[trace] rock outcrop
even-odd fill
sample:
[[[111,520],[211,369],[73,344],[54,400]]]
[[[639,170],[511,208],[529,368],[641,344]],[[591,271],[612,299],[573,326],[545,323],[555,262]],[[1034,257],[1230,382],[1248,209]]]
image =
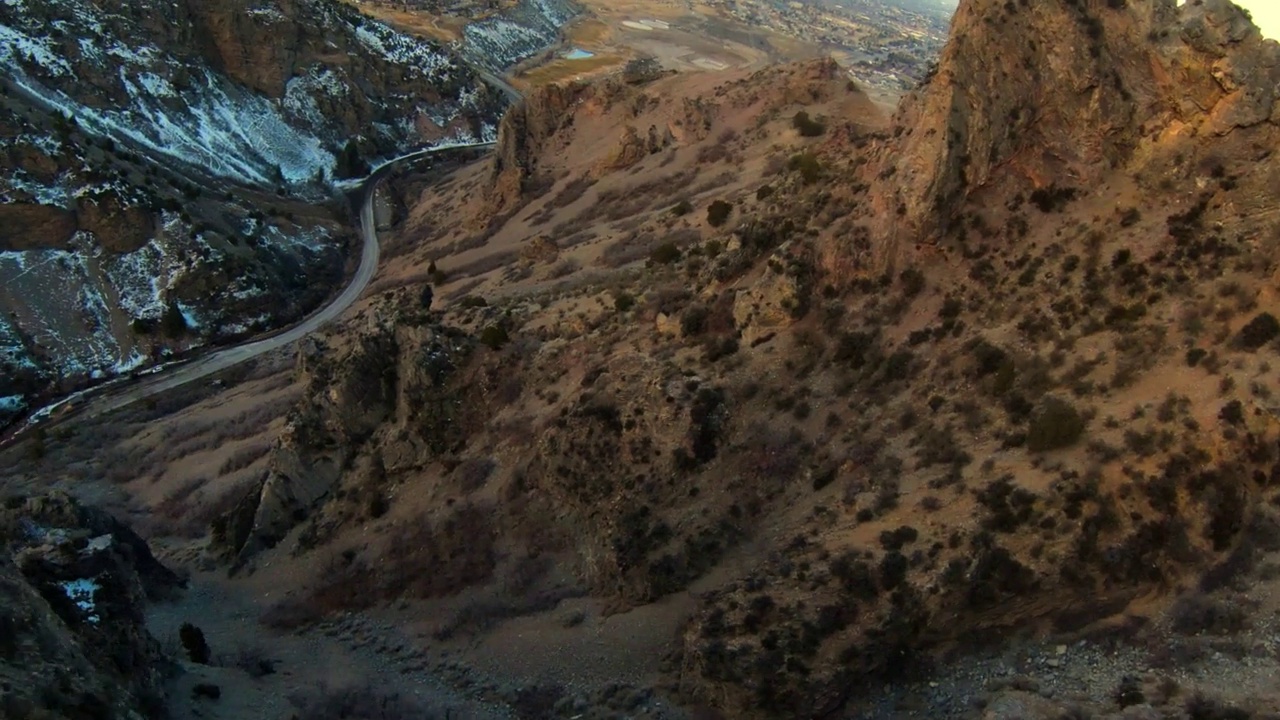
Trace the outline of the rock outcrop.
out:
[[[214,543],[219,552],[244,560],[275,544],[304,520],[320,502],[330,497],[344,479],[360,484],[347,470],[363,445],[374,437],[385,446],[378,471],[365,467],[365,474],[381,474],[428,462],[460,440],[465,411],[449,381],[459,362],[471,351],[472,342],[460,334],[432,324],[423,309],[406,307],[388,314],[342,350],[318,342],[300,350],[299,367],[306,399],[290,416],[288,428],[274,450],[268,474],[245,497],[236,509],[215,524]]]
[[[616,146],[600,163],[596,168],[596,174],[603,175],[632,167],[648,156],[660,152],[670,145],[674,139],[669,129],[660,132],[656,126],[651,126],[644,136],[633,125],[627,125],[623,129]]]
[[[951,38],[932,76],[902,102],[894,121],[893,138],[885,142],[878,161],[867,165],[877,232],[885,256],[895,255],[903,244],[937,239],[958,217],[967,200],[979,194],[994,199],[1020,191],[1085,188],[1106,173],[1144,159],[1170,135],[1221,135],[1267,122],[1280,122],[1275,104],[1280,73],[1280,44],[1264,40],[1240,9],[1226,0],[1178,4],[1173,0],[1136,0],[1125,3],[1073,2],[1004,2],[972,0],[961,3],[953,21]]]
[[[180,585],[177,577],[153,558],[145,542],[126,527],[101,512],[79,505],[66,495],[57,493],[29,498],[9,498],[0,512],[0,667],[0,715],[7,717],[160,717],[164,709],[162,682],[175,665],[145,628],[143,610],[147,601],[165,597]]]
[[[0,205],[0,251],[20,251],[38,248],[66,248],[78,226],[74,213],[57,207],[47,205],[14,203]]]
[[[593,87],[574,83],[566,85],[550,85],[533,91],[519,104],[511,108],[503,118],[498,131],[498,144],[494,154],[487,186],[487,214],[499,215],[515,209],[539,174],[537,159],[545,154],[559,130],[567,123],[572,122],[574,111],[579,105],[596,96]]]

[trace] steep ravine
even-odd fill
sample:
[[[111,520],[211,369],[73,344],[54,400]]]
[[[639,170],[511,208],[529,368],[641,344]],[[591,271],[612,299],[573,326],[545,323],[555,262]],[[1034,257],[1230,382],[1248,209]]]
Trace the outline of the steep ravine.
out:
[[[10,0],[0,5],[0,88],[0,217],[7,221],[0,233],[0,426],[37,402],[206,344],[229,342],[293,321],[316,307],[342,275],[345,258],[357,241],[331,188],[333,180],[362,173],[362,166],[406,149],[446,142],[491,139],[509,93],[488,79],[491,69],[548,42],[573,10],[561,2],[535,2],[479,36],[491,44],[451,49],[399,33],[335,0],[182,2],[137,2],[122,8],[89,0]]]

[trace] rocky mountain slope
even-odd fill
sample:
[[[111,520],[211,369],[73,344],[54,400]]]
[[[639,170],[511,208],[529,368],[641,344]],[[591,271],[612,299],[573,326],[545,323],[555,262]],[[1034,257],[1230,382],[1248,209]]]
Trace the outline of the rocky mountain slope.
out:
[[[829,62],[725,73],[648,74],[543,89],[505,117],[493,159],[430,184],[411,174],[395,181],[404,205],[378,292],[329,335],[305,346],[265,415],[279,420],[246,461],[203,437],[129,438],[92,456],[140,461],[147,474],[124,482],[139,506],[188,531],[214,516],[209,539],[174,538],[186,555],[234,570],[271,631],[288,632],[361,611],[400,621],[459,687],[485,687],[481,673],[536,683],[545,716],[609,717],[615,707],[574,700],[574,692],[632,698],[631,714],[660,717],[654,694],[685,704],[695,717],[1267,718],[1278,707],[1275,586],[1280,573],[1279,319],[1273,314],[1280,222],[1272,206],[1279,166],[1280,45],[1265,40],[1230,2],[964,1],[938,71],[888,119]],[[33,483],[57,466],[28,459],[13,471]],[[287,593],[262,600],[264,587],[287,580]]]
[[[640,608],[695,588],[699,598],[668,671],[678,692],[735,716],[824,717],[856,705],[868,683],[895,681],[926,669],[937,651],[978,646],[1012,631],[1073,633],[1101,622],[1151,624],[1165,599],[1198,587],[1210,603],[1277,547],[1272,499],[1280,429],[1269,406],[1278,322],[1265,311],[1276,261],[1277,218],[1266,207],[1277,168],[1274,105],[1280,54],[1230,2],[1016,3],[962,2],[943,62],[889,123],[853,116],[859,94],[821,64],[699,86],[693,78],[548,89],[508,116],[492,167],[457,181],[471,197],[480,237],[439,229],[448,198],[424,198],[407,230],[458,292],[494,292],[488,303],[465,299],[441,328],[420,311],[415,290],[370,309],[369,336],[337,341],[302,360],[307,392],[263,482],[217,527],[216,543],[242,560],[287,537],[294,552],[343,547],[345,529],[361,528],[346,573],[316,579],[308,613],[505,586],[519,558],[538,557],[547,578],[569,575],[612,610]],[[465,264],[448,254],[508,242],[519,249]],[[394,530],[412,516],[420,525],[410,540]],[[397,541],[369,543],[369,522]],[[287,532],[306,513],[313,517],[300,535]],[[459,331],[500,349],[472,348]]]
[[[340,201],[332,218],[291,199],[324,200],[334,179],[360,173],[365,162],[434,141],[491,136],[505,98],[489,88],[450,49],[403,35],[335,1],[137,3],[125,7],[86,0],[13,0],[0,5],[0,63],[4,93],[0,103],[0,212],[7,220],[0,242],[0,413],[19,409],[41,393],[66,391],[90,378],[127,372],[169,352],[277,326],[315,307],[339,278],[352,236]]]

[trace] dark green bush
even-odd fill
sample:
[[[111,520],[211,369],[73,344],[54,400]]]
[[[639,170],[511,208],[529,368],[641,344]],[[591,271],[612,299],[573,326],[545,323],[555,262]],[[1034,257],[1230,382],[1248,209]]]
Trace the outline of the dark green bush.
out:
[[[1078,441],[1082,435],[1085,427],[1085,421],[1075,407],[1066,401],[1055,397],[1049,397],[1044,400],[1032,419],[1028,430],[1026,442],[1028,449],[1034,452],[1041,452],[1068,447]]]
[[[822,168],[821,164],[816,155],[809,153],[801,153],[791,157],[788,165],[789,169],[800,174],[805,184],[812,184],[816,182],[821,178]]]
[[[161,330],[166,337],[172,339],[177,339],[183,336],[188,329],[188,327],[185,317],[175,301],[171,301],[168,305],[161,319]]]
[[[733,209],[733,204],[720,200],[715,200],[708,208],[707,218],[709,224],[713,227],[720,227],[726,223]]]
[[[509,336],[507,330],[501,324],[494,324],[486,327],[482,332],[480,338],[480,342],[492,349],[499,349],[509,341]]]
[[[618,312],[628,312],[635,304],[635,298],[629,294],[625,293],[620,293],[615,296],[614,302],[615,308]]]
[[[201,629],[190,623],[183,623],[179,630],[179,639],[190,660],[195,663],[208,665],[211,653]]]
[[[675,263],[681,258],[682,254],[679,248],[673,242],[666,242],[656,247],[650,254],[650,259],[653,263],[665,265]]]
[[[678,216],[683,216],[688,214],[694,210],[693,206],[688,199],[684,199],[671,208],[671,214]]]
[[[925,278],[922,272],[914,268],[909,268],[901,272],[899,277],[902,284],[903,292],[906,297],[913,297],[919,294],[925,288]]]
[[[1066,205],[1077,197],[1078,192],[1075,188],[1067,187],[1059,187],[1055,183],[1045,188],[1038,189],[1031,193],[1030,201],[1043,213],[1060,212]]]
[[[692,337],[701,334],[706,328],[709,312],[706,306],[699,304],[695,304],[687,308],[681,316],[681,328],[682,334],[686,337]]]
[[[1254,317],[1249,323],[1242,328],[1237,338],[1237,345],[1249,350],[1256,350],[1280,335],[1280,322],[1271,313],[1263,312]]]
[[[802,110],[797,112],[793,118],[793,125],[799,132],[801,136],[808,137],[815,137],[820,136],[825,133],[826,128],[823,123],[813,120],[807,112]]]

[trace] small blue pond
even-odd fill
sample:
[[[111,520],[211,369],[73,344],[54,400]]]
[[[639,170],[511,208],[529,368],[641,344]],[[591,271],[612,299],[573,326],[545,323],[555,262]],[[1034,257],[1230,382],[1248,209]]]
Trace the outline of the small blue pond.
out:
[[[582,60],[594,57],[594,53],[577,48],[574,48],[564,55],[564,58],[570,60]]]

